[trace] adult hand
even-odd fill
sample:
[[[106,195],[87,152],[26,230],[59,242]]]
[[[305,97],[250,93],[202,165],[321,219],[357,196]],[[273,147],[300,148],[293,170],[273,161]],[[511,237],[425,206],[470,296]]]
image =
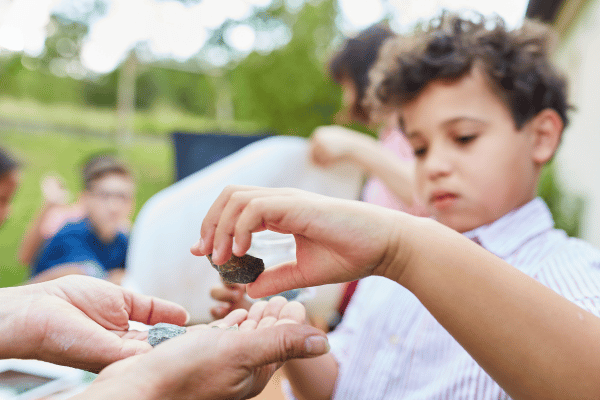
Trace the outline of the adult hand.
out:
[[[161,322],[183,325],[189,319],[186,311],[179,305],[152,297],[135,294],[120,287],[102,280],[83,276],[69,276],[47,282],[4,289],[0,292],[3,306],[2,327],[6,333],[0,337],[0,357],[5,358],[32,358],[97,372],[109,364],[127,357],[147,352],[153,348],[146,342],[147,332],[128,331],[129,319],[152,325]]]
[[[288,359],[316,357],[327,352],[329,348],[325,335],[322,331],[303,324],[305,316],[304,308],[300,303],[287,301],[281,297],[276,297],[267,302],[263,301],[255,303],[250,310],[236,310],[223,319],[206,326],[191,327],[186,334],[162,343],[149,353],[124,360],[107,367],[85,393],[80,394],[82,399],[102,399],[116,396],[120,399],[179,399],[243,399],[255,397],[262,391],[275,371]],[[224,329],[235,324],[239,324],[239,331]],[[209,329],[216,326],[223,329]]]
[[[220,304],[210,309],[211,315],[216,319],[224,318],[227,315],[232,311],[238,309],[242,309],[249,310],[252,304],[245,296],[246,290],[246,285],[242,284],[237,284],[223,283],[222,285],[213,287],[210,292],[211,297],[220,303]]]
[[[233,253],[241,257],[251,246],[251,233],[267,229],[278,232],[294,234],[296,245],[296,261],[285,263],[264,271],[255,282],[247,285],[247,291],[251,297],[261,297],[278,293],[291,289],[353,280],[372,274],[381,275],[402,273],[401,269],[407,260],[397,260],[401,233],[402,219],[411,217],[395,211],[360,202],[336,199],[294,189],[282,189],[230,186],[223,190],[205,217],[201,229],[201,239],[191,250],[193,254],[200,256],[212,253],[212,260],[217,264],[225,263]]]

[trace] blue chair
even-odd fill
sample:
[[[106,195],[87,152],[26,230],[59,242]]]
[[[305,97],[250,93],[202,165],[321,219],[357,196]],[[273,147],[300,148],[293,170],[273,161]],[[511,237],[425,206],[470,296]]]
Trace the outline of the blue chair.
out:
[[[222,132],[206,133],[201,134],[181,132],[174,132],[172,136],[175,152],[175,164],[176,182],[231,154],[256,141],[273,135],[266,132],[259,132],[247,135],[242,135]]]

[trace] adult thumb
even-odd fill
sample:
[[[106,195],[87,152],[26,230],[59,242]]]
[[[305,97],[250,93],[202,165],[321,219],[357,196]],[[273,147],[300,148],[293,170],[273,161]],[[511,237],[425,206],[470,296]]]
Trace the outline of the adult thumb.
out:
[[[243,351],[249,364],[249,367],[259,367],[273,363],[284,362],[290,359],[297,358],[309,358],[319,356],[328,352],[330,347],[326,336],[324,332],[311,326],[302,324],[292,324],[290,323],[261,329],[258,331],[250,331],[244,341]]]

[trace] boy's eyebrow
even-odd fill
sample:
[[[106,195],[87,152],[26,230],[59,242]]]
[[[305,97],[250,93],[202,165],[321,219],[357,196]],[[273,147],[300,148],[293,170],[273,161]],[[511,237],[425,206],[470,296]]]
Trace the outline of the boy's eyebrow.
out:
[[[476,123],[483,124],[487,124],[487,122],[481,119],[480,119],[473,117],[466,116],[463,116],[454,118],[451,119],[446,121],[441,124],[443,127],[447,127],[454,124],[465,121],[475,122]]]
[[[488,123],[484,120],[473,117],[465,116],[460,116],[462,117],[457,117],[444,121],[441,125],[444,129],[451,125],[465,121],[468,121],[480,124],[486,125]],[[421,135],[420,130],[408,131],[403,127],[405,127],[403,123],[401,123],[402,129],[407,139],[411,139]]]

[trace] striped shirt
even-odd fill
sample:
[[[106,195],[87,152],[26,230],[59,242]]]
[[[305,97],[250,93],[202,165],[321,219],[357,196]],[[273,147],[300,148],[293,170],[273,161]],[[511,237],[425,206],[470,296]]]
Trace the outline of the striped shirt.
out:
[[[340,367],[334,391],[333,399],[401,399],[408,400],[447,399],[508,399],[509,397],[433,317],[411,293],[393,281],[380,277],[369,277],[361,281],[341,323],[335,331],[329,334],[331,350]],[[567,237],[564,232],[554,229],[551,214],[542,199],[536,199],[492,223],[464,234],[491,252],[593,314],[600,315],[600,251],[581,240]]]

